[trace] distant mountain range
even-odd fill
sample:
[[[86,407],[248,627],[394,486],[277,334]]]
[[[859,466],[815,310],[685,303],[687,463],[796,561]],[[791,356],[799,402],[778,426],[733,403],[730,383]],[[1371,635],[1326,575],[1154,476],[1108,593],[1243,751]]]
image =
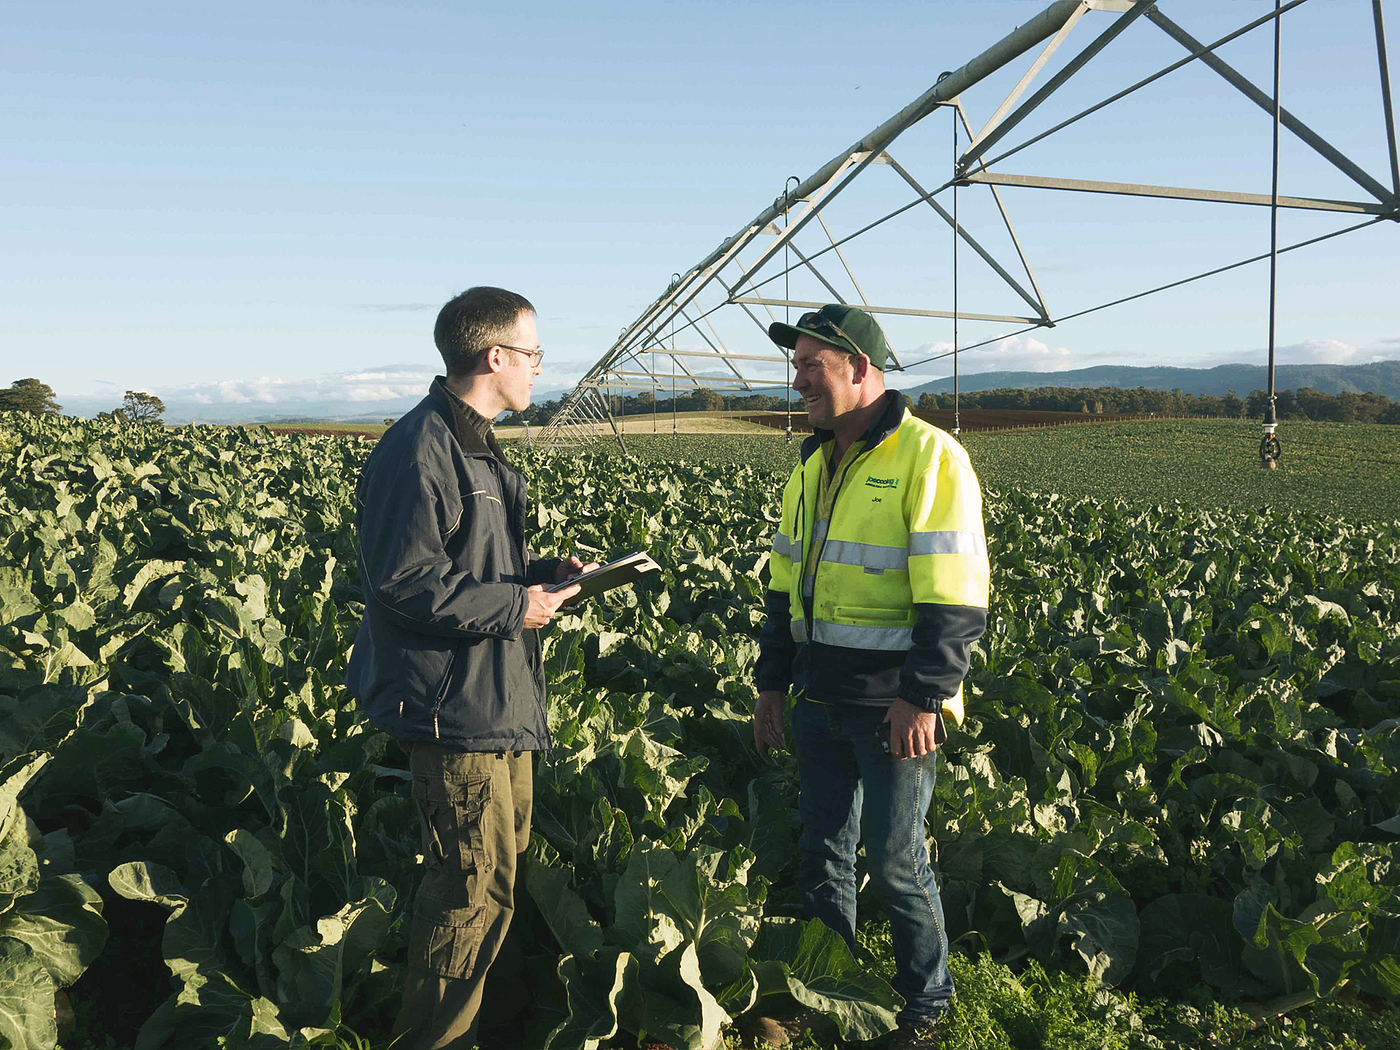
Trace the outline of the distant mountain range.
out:
[[[960,388],[969,392],[1002,388],[1027,389],[1042,387],[1103,387],[1181,390],[1184,394],[1221,396],[1232,390],[1244,398],[1253,390],[1267,390],[1267,367],[1258,365],[1228,364],[1207,369],[1108,365],[1057,372],[986,372],[960,376]],[[1308,364],[1275,366],[1275,389],[1280,390],[1308,387],[1329,394],[1370,391],[1400,401],[1400,359],[1359,365]],[[911,388],[900,383],[897,372],[891,383],[916,400],[923,392],[949,392],[954,388],[951,376]]]
[[[1231,388],[1241,397],[1267,386],[1267,369],[1260,365],[1228,364],[1207,369],[1110,365],[1056,372],[1003,371],[966,374],[960,377],[961,390],[974,391],[1002,388],[1073,387],[1099,387],[1179,389],[1186,394],[1224,395]],[[381,401],[313,401],[287,400],[270,403],[197,402],[172,396],[165,398],[167,423],[350,422],[379,422],[388,417],[398,417],[418,403],[419,396]],[[1328,394],[1371,391],[1400,402],[1400,359],[1359,365],[1302,364],[1276,367],[1276,389],[1296,389],[1307,386]],[[68,395],[57,395],[65,414],[90,417],[118,406],[118,396]],[[891,373],[890,384],[916,400],[922,393],[952,391],[951,376],[914,386],[906,385],[920,377]],[[564,389],[537,387],[532,400],[538,402],[558,398]],[[785,386],[758,388],[755,393],[783,396]]]
[[[166,407],[165,422],[173,424],[198,423],[225,424],[337,422],[342,423],[380,423],[386,418],[398,418],[418,404],[422,395],[372,401],[358,400],[310,400],[289,398],[273,402],[216,402],[200,401],[172,394],[162,398]],[[119,406],[122,398],[112,395],[67,395],[61,392],[56,396],[64,414],[90,418]],[[559,397],[566,388],[537,388],[532,400],[541,401]],[[425,382],[423,395],[429,388]]]
[[[285,422],[350,422],[381,423],[385,417],[398,417],[415,405],[421,398],[404,398],[382,401],[303,401],[289,400],[270,403],[248,402],[200,402],[175,396],[163,397],[166,408],[165,421],[173,424],[196,423],[234,424]],[[59,393],[57,398],[65,415],[92,417],[120,406],[120,396],[67,395]]]

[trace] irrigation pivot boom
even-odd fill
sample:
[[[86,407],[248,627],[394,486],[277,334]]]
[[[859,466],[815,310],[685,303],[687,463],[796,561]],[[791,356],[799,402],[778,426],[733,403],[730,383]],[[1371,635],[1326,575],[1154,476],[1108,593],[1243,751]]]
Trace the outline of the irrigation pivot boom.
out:
[[[539,438],[543,443],[566,443],[620,431],[612,406],[612,393],[649,391],[659,399],[709,387],[731,393],[778,391],[790,364],[789,352],[770,343],[765,332],[780,311],[815,309],[825,302],[855,303],[880,317],[891,339],[891,372],[953,358],[993,344],[1268,259],[1273,270],[1279,255],[1400,218],[1400,170],[1380,0],[1370,4],[1389,178],[1377,177],[1279,102],[1279,87],[1265,91],[1220,55],[1223,48],[1263,27],[1277,29],[1282,18],[1310,0],[1277,0],[1272,9],[1204,43],[1165,13],[1157,0],[1058,0],[960,68],[944,74],[927,91],[782,194],[697,263],[681,273],[626,327],[568,395]],[[1005,162],[1187,67],[1208,70],[1219,90],[1255,106],[1343,184],[1343,196],[1279,195],[1276,154],[1271,193],[1017,172]],[[1342,224],[1248,256],[1057,314],[1049,306],[1003,197],[1007,188],[1270,208],[1272,234],[1279,210],[1335,217]],[[856,277],[860,245],[916,218],[944,229],[953,244],[953,278],[942,303],[902,286],[884,294]],[[1121,87],[1051,123],[1049,102],[1084,81],[1086,67],[1120,73],[1111,56],[1146,33],[1169,42],[1172,59],[1142,76],[1120,75]],[[943,171],[926,185],[892,150],[897,141],[940,109],[949,113],[955,142],[950,164],[945,127],[923,167]],[[993,309],[962,310],[957,284],[974,264],[1000,299]],[[974,130],[963,95],[978,88],[989,95],[990,118]],[[974,196],[986,199],[987,232],[957,214]],[[948,349],[934,347],[927,328],[951,319],[955,338]],[[997,326],[996,333],[959,345],[957,324]],[[1031,63],[1006,91],[1016,61],[1028,55]],[[1093,33],[1081,50],[1071,54],[1066,42]],[[939,240],[926,236],[914,243],[927,255]],[[851,231],[837,236],[839,210]],[[1253,14],[1253,6],[1231,5],[1230,10]],[[1274,339],[1270,293],[1270,360]],[[878,179],[877,192],[862,193]]]

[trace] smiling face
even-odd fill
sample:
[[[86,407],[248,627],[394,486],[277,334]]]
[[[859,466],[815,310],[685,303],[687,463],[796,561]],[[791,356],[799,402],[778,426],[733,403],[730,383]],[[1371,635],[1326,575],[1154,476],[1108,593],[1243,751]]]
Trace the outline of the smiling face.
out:
[[[856,379],[861,359],[810,336],[798,335],[795,345],[793,389],[804,398],[809,421],[816,427],[834,431],[840,419],[861,405],[861,385]]]

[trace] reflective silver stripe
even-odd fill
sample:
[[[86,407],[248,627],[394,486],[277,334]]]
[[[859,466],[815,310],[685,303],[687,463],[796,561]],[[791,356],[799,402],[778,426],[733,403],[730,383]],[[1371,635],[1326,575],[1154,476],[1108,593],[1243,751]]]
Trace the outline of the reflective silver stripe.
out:
[[[805,621],[799,618],[790,620],[790,631],[792,639],[799,644],[807,641]]]
[[[808,574],[803,577],[802,589],[803,587],[803,596],[808,598],[813,597],[815,574]]]
[[[815,523],[813,534],[812,542],[815,546],[821,543],[826,538],[829,527],[829,520],[821,520]]]
[[[786,557],[793,562],[801,564],[803,553],[803,547],[801,542],[792,540],[780,532],[779,532],[774,534],[773,547],[773,552],[778,555]]]
[[[914,532],[909,533],[909,545],[908,552],[911,556],[943,554],[963,554],[986,555],[987,550],[984,536],[972,531],[954,530]]]
[[[817,643],[859,649],[889,651],[909,651],[912,647],[912,627],[884,627],[838,624],[820,620],[814,620],[813,641]]]
[[[828,540],[822,550],[821,557],[822,562],[860,566],[872,569],[895,569],[908,570],[908,552],[905,548],[884,546],[841,540]]]

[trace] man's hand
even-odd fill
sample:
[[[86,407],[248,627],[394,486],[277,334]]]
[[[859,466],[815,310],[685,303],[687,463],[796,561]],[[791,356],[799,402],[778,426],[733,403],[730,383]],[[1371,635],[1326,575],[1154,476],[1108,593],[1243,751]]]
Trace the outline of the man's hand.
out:
[[[934,751],[936,747],[935,735],[939,714],[932,712],[927,712],[901,699],[896,699],[890,707],[884,722],[889,726],[891,756],[898,759],[915,758]]]
[[[785,746],[783,725],[785,702],[784,694],[775,690],[759,692],[754,711],[754,739],[757,750],[761,753],[767,748],[781,749]]]
[[[594,562],[584,563],[575,554],[565,558],[561,558],[555,575],[554,584],[562,583],[574,576],[600,568],[599,563]]]
[[[536,585],[527,588],[528,605],[524,620],[524,627],[528,629],[538,629],[549,623],[561,605],[577,594],[581,588],[577,585],[558,591],[548,591],[541,585]]]

